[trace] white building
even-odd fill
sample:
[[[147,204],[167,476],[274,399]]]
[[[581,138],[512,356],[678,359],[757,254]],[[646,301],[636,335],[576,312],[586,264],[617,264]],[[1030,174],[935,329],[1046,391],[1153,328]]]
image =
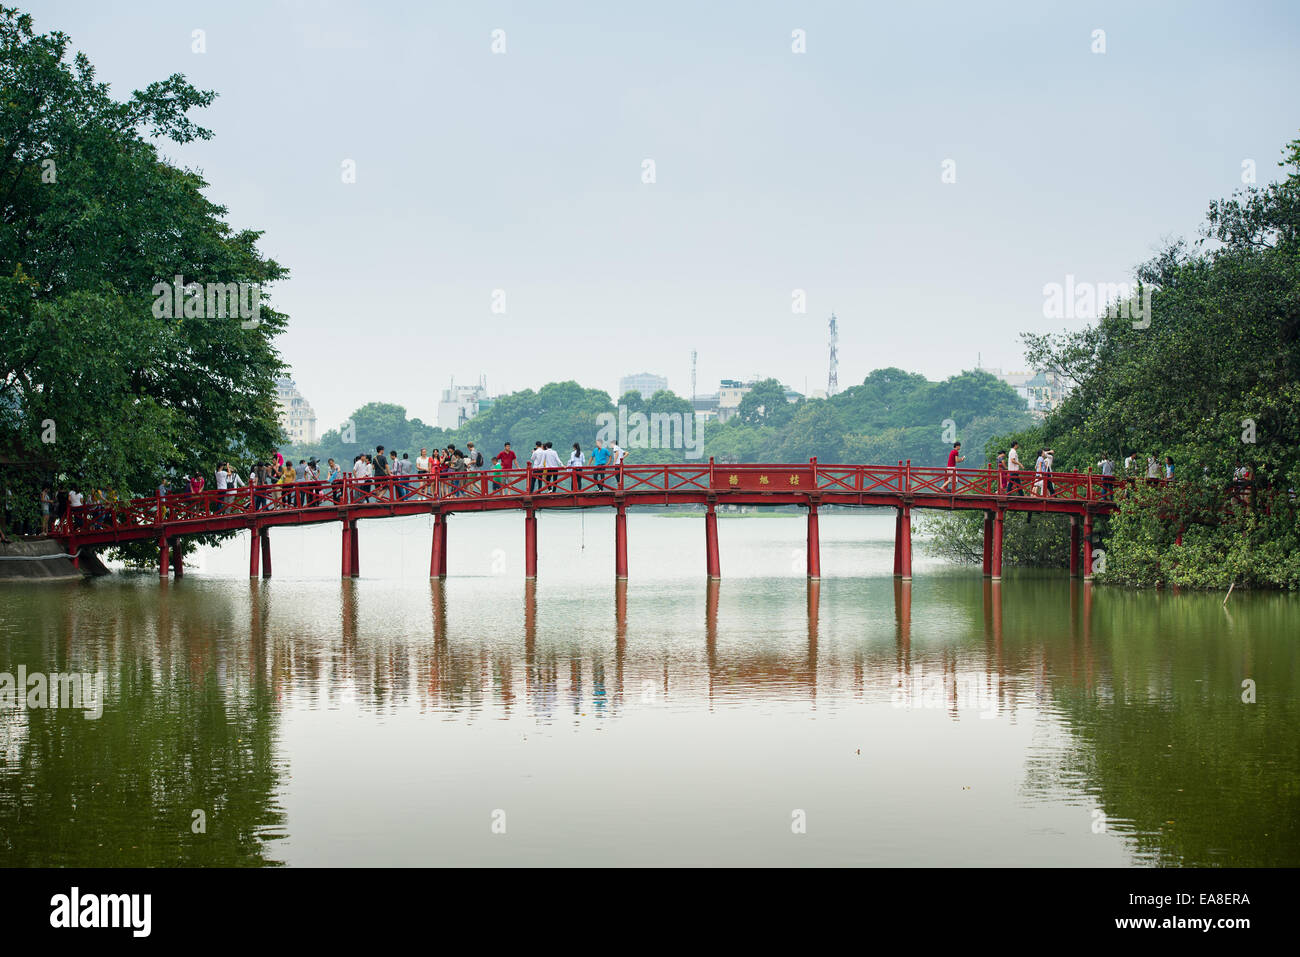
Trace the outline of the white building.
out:
[[[295,383],[289,378],[277,379],[277,408],[279,422],[291,445],[314,444],[317,439],[317,418],[313,409],[297,388]]]
[[[644,372],[625,376],[619,380],[619,398],[631,392],[638,392],[644,400],[651,398],[655,392],[668,390],[668,378]]]
[[[1011,386],[1026,401],[1028,410],[1040,419],[1059,405],[1072,390],[1067,380],[1054,372],[1031,372],[1021,371],[1005,373],[999,368],[980,368]]]
[[[454,430],[479,413],[481,404],[487,399],[485,379],[481,378],[478,384],[467,386],[455,386],[453,381],[450,387],[442,391],[437,413],[437,427],[446,430]]]

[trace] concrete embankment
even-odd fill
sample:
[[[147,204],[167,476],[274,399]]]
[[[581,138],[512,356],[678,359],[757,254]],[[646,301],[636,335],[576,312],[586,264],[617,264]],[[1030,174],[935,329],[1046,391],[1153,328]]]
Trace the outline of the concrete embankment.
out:
[[[82,548],[80,555],[79,567],[74,566],[72,559],[68,557],[64,546],[56,541],[47,539],[0,544],[0,582],[52,582],[77,580],[90,575],[109,574],[108,570],[92,551]]]

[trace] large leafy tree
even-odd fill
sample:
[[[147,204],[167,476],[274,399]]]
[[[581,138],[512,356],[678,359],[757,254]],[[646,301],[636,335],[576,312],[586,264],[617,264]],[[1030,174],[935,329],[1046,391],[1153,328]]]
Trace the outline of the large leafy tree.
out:
[[[1095,463],[1101,454],[1150,453],[1175,459],[1176,494],[1135,494],[1126,498],[1120,515],[1109,525],[1107,576],[1133,584],[1161,582],[1213,586],[1231,583],[1300,586],[1300,535],[1291,491],[1300,486],[1300,139],[1283,150],[1284,179],[1211,203],[1201,237],[1193,246],[1175,242],[1137,270],[1140,282],[1153,292],[1150,317],[1111,316],[1076,334],[1026,335],[1027,357],[1035,368],[1054,370],[1074,381],[1076,389],[1040,427],[1021,436],[1027,445],[1050,444],[1057,450],[1057,467],[1081,469]],[[1225,487],[1239,464],[1250,467],[1257,487],[1252,504],[1268,503],[1268,509],[1224,509]]]
[[[49,471],[8,476],[11,486],[64,476],[71,486],[113,489],[124,495],[150,492],[161,479],[210,470],[225,457],[245,461],[270,449],[279,439],[273,380],[284,369],[272,342],[287,320],[261,296],[256,324],[235,318],[158,319],[154,316],[155,286],[181,275],[187,283],[244,283],[262,290],[288,273],[257,252],[258,231],[232,229],[224,220],[227,210],[205,198],[202,176],[162,161],[153,140],[182,144],[212,136],[188,115],[212,102],[215,93],[198,90],[177,74],[117,101],[83,54],[68,57],[70,38],[60,32],[37,34],[30,15],[0,5],[0,414],[4,419],[3,458],[24,463],[51,463]]]

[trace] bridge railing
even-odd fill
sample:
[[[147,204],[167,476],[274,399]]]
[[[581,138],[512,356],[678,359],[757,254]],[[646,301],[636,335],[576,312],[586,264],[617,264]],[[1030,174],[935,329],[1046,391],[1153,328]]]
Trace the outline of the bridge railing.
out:
[[[820,464],[814,458],[805,464],[719,464],[714,462],[543,469],[490,470],[409,474],[283,484],[243,486],[236,489],[174,492],[124,501],[92,502],[69,510],[54,522],[54,534],[64,536],[89,532],[119,531],[203,522],[264,512],[312,512],[371,504],[445,503],[542,495],[601,496],[616,490],[626,494],[761,492],[850,493],[871,496],[906,494],[923,500],[978,496],[1029,496],[1081,502],[1104,502],[1123,481],[1088,473],[1016,471],[912,466],[910,462],[887,465]]]

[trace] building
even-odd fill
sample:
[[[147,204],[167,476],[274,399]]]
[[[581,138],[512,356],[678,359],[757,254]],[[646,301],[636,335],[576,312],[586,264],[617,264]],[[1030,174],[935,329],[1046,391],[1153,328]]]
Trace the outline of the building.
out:
[[[717,420],[724,423],[737,413],[741,400],[752,388],[752,384],[748,384],[738,380],[721,380],[717,397]]]
[[[668,390],[668,378],[648,373],[639,373],[625,376],[619,380],[619,398],[631,392],[636,392],[644,399],[649,399],[655,392]]]
[[[697,421],[714,421],[718,419],[719,409],[719,394],[709,394],[707,395],[697,395],[694,400],[693,405]]]
[[[1072,390],[1063,377],[1054,372],[1039,372],[1026,380],[1017,390],[1027,401],[1029,411],[1039,417],[1043,417],[1057,407]]]
[[[277,393],[277,407],[279,423],[290,444],[299,445],[311,445],[317,441],[317,417],[311,406],[298,390],[294,381],[288,378],[281,378],[276,381]]]
[[[1054,372],[1029,372],[1021,371],[1005,373],[999,368],[979,368],[1011,386],[1026,401],[1028,410],[1037,417],[1041,418],[1058,406],[1072,390],[1066,379]]]
[[[436,418],[438,428],[450,431],[457,429],[465,422],[472,418],[491,404],[486,391],[485,380],[482,376],[477,384],[468,386],[454,386],[454,378],[448,389],[442,391]]]

